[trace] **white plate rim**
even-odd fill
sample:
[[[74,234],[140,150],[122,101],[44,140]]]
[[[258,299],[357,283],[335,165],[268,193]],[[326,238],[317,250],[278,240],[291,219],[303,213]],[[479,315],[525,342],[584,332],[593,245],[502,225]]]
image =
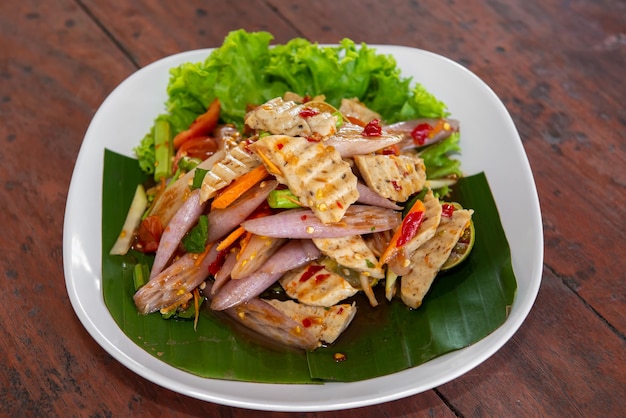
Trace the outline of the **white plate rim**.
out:
[[[213,49],[203,49],[184,52],[161,59],[137,71],[115,88],[98,109],[86,133],[77,159],[68,193],[63,230],[63,257],[66,286],[73,309],[87,331],[106,352],[134,372],[152,382],[179,393],[202,400],[242,408],[271,411],[302,412],[337,410],[360,407],[396,400],[432,389],[461,376],[485,361],[501,348],[517,331],[532,308],[540,286],[543,262],[543,235],[539,201],[531,169],[519,135],[506,108],[490,87],[471,71],[451,60],[435,53],[410,47],[390,45],[370,45],[382,53],[394,55],[405,75],[410,75],[448,105],[453,117],[460,117],[462,125],[462,164],[467,174],[486,171],[512,252],[513,266],[518,282],[518,290],[510,315],[505,324],[484,339],[471,346],[437,358],[417,367],[390,375],[359,382],[312,385],[265,384],[216,380],[197,377],[168,365],[147,353],[123,334],[106,309],[101,292],[101,247],[100,238],[102,166],[104,146],[127,155],[149,128],[154,117],[163,110],[165,84],[169,68],[188,61],[195,62],[203,60]],[[476,100],[489,109],[490,129],[499,132],[496,144],[491,138],[486,149],[476,130],[485,126],[484,115],[479,115],[481,125],[462,119],[459,115],[468,111],[467,101],[473,92]],[[156,104],[152,94],[143,97],[129,97],[128,91],[154,78],[162,100]],[[112,110],[112,106],[153,109],[135,119]],[[496,163],[490,160],[483,167],[480,153],[489,151],[503,160]],[[134,142],[130,144],[119,139],[108,140],[129,134]],[[110,127],[110,114],[115,114],[119,126]],[[515,171],[515,176],[502,176],[503,168]],[[94,212],[98,222],[93,226]],[[510,190],[517,191],[512,198]]]

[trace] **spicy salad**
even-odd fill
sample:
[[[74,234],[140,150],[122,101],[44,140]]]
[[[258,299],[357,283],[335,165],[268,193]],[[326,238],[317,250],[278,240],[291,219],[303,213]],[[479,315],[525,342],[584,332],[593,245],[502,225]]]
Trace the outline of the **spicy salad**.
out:
[[[152,265],[136,264],[134,301],[139,313],[198,320],[201,308],[223,312],[236,321],[284,345],[310,350],[334,342],[358,314],[358,307],[351,298],[362,291],[372,307],[398,298],[411,309],[418,309],[440,271],[452,267],[468,255],[473,238],[472,210],[447,201],[448,193],[462,173],[453,153],[459,152],[460,123],[448,117],[445,105],[417,84],[401,77],[392,57],[377,55],[374,50],[345,39],[338,47],[321,47],[300,38],[269,49],[270,34],[239,31],[229,34],[222,47],[214,51],[204,63],[186,64],[171,70],[167,112],[157,117],[153,126],[135,150],[142,169],[153,177],[155,183],[138,185],[127,219],[111,254],[125,254],[130,248],[155,255]],[[384,287],[384,300],[375,295],[375,287]]]

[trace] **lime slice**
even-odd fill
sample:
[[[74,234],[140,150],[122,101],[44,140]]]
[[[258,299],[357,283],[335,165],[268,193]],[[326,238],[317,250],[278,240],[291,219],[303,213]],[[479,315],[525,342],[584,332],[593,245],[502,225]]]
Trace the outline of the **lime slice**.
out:
[[[474,245],[475,239],[475,230],[473,220],[470,220],[469,224],[466,226],[446,262],[442,265],[441,270],[448,270],[453,268],[463,262],[469,255]],[[457,202],[453,203],[456,209],[463,209]]]

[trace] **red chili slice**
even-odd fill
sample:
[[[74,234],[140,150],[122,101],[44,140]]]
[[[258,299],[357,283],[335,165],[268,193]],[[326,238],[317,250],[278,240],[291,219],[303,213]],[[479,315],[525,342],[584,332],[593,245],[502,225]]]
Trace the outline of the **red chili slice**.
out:
[[[216,259],[209,265],[208,269],[209,273],[215,276],[222,267],[224,263],[226,256],[230,250],[230,247],[219,252],[218,253]]]
[[[448,203],[443,203],[442,206],[442,213],[441,215],[445,217],[452,217],[453,213],[455,209],[453,205]]]
[[[304,107],[299,113],[299,114],[302,118],[306,118],[314,116],[319,114],[320,113],[319,110],[315,109],[316,108]]]
[[[396,243],[396,247],[401,247],[403,246],[414,238],[423,220],[424,212],[418,211],[420,212],[412,212],[407,215],[404,219],[401,226],[402,230],[401,234]]]
[[[307,269],[302,275],[300,279],[298,280],[301,282],[305,282],[315,275],[318,272],[324,268],[323,266],[319,265],[312,265],[307,268]]]
[[[329,275],[331,274],[320,274],[315,277],[315,283],[318,284],[322,283],[331,276]]]
[[[374,119],[368,123],[364,128],[362,132],[363,137],[364,136],[380,136],[382,133],[382,127],[380,126],[380,122],[378,119]]]
[[[411,135],[416,145],[424,145],[429,136],[429,135],[433,128],[432,126],[426,123],[421,123],[423,124],[419,124],[412,130]]]

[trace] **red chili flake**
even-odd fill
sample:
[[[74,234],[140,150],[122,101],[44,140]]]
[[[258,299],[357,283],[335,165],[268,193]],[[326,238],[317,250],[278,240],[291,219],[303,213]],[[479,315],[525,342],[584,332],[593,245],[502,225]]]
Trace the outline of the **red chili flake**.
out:
[[[249,148],[249,145],[253,144],[255,142],[250,139],[246,139],[244,142],[244,149],[247,153],[251,154],[255,153]]]
[[[395,180],[392,180],[391,183],[395,191],[401,191],[402,189],[401,185]]]
[[[209,265],[208,270],[211,275],[215,276],[217,273],[221,268],[222,267],[229,249],[226,249],[219,252],[215,260]]]
[[[330,274],[320,274],[315,277],[315,283],[318,284],[322,283],[324,281],[330,277]]]
[[[452,217],[453,213],[455,209],[453,205],[448,203],[443,203],[442,206],[442,216],[447,217]]]
[[[282,143],[278,143],[277,146],[278,150],[282,150],[284,146],[284,144]]]
[[[364,136],[380,136],[382,133],[382,129],[380,125],[380,121],[378,119],[374,119],[368,123],[364,128],[362,132],[363,137]]]
[[[308,217],[306,216],[308,215],[303,215],[299,218],[303,221],[306,221]]]
[[[299,114],[302,118],[306,118],[314,116],[319,114],[320,113],[319,110],[315,109],[316,108],[304,107],[299,113]]]
[[[304,318],[302,321],[302,325],[306,328],[310,327],[312,324],[312,322],[310,318]]]
[[[433,127],[427,123],[418,124],[412,131],[411,135],[416,145],[424,145],[429,136],[430,132],[432,131]]]
[[[266,199],[265,201],[256,208],[246,219],[254,219],[266,216],[273,215],[276,211],[270,207]]]
[[[340,207],[338,208],[343,209],[343,206],[340,201],[337,201],[336,203],[337,207]]]
[[[318,272],[324,268],[323,266],[319,265],[312,265],[307,268],[307,269],[302,275],[300,279],[298,280],[301,282],[305,282],[315,275]]]
[[[380,153],[383,155],[396,155],[396,156],[400,155],[400,150],[398,145],[394,144],[394,145],[389,146],[382,149]]]
[[[345,308],[341,307],[337,310],[336,314],[341,315],[343,313],[344,309]]]
[[[417,231],[423,220],[424,212],[416,211],[408,214],[404,219],[401,226],[402,230],[401,234],[396,243],[396,247],[402,247],[412,239],[416,235]]]

